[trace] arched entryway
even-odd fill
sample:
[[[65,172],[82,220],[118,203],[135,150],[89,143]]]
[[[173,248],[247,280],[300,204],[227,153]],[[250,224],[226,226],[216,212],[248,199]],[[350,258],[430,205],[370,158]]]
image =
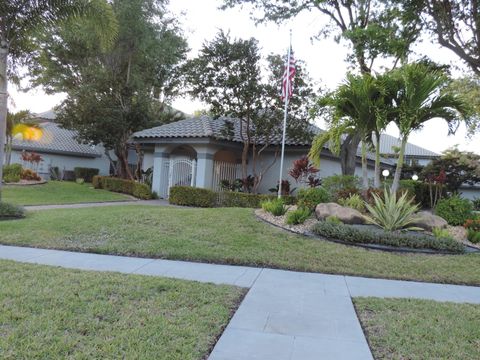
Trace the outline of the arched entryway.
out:
[[[193,147],[186,145],[181,145],[172,149],[163,163],[163,168],[161,172],[162,178],[160,184],[160,192],[159,196],[163,198],[168,198],[170,188],[173,186],[195,186],[196,173],[197,153]]]

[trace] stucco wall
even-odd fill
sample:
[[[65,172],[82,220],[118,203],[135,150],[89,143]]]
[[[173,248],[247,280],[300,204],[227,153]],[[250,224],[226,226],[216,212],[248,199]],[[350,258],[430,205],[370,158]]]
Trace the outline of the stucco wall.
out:
[[[55,154],[43,153],[37,152],[42,156],[43,160],[39,165],[38,172],[42,177],[49,178],[49,171],[50,167],[57,167],[61,170],[71,171],[76,167],[81,167],[98,168],[100,175],[109,175],[109,162],[105,155],[102,155],[102,157],[92,158],[72,156]],[[12,156],[11,163],[22,163],[20,151],[12,151]]]

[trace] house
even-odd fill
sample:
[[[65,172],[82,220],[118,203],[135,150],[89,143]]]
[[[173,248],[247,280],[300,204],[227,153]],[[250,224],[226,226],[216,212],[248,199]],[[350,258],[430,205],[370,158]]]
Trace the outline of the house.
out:
[[[55,115],[51,110],[42,114],[38,114],[34,120],[38,125],[42,131],[42,137],[36,140],[25,140],[20,137],[13,138],[12,148],[11,163],[19,163],[28,168],[33,166],[22,160],[22,151],[35,152],[42,156],[42,161],[34,168],[42,178],[50,179],[50,168],[56,167],[68,177],[71,177],[75,167],[79,167],[98,168],[101,175],[108,175],[110,172],[110,163],[102,146],[97,146],[79,143],[76,139],[76,132],[63,128],[55,122]]]
[[[232,181],[241,177],[241,156],[243,144],[240,133],[240,121],[224,117],[216,119],[208,116],[199,116],[136,132],[133,136],[134,142],[139,143],[144,152],[144,158],[143,169],[153,168],[152,190],[164,198],[168,197],[169,187],[176,185],[188,185],[211,189],[217,191],[221,189],[220,181],[225,180]],[[263,153],[259,166],[268,167],[259,187],[259,192],[267,193],[278,184],[280,165],[278,152],[282,137],[278,135],[269,140],[269,145]],[[282,179],[286,179],[295,185],[294,179],[290,177],[288,173],[293,161],[308,153],[311,144],[308,140],[291,138],[287,136]],[[324,177],[341,173],[341,166],[337,156],[331,153],[329,149],[325,148],[321,157],[321,163],[319,176]],[[392,169],[396,163],[393,159],[381,158],[382,168]],[[374,154],[368,154],[368,166],[369,176],[373,178],[374,164]],[[356,174],[361,175],[360,150],[357,154],[357,165]],[[251,174],[253,161],[251,155],[248,160],[248,173]],[[321,131],[316,127],[312,127],[313,132]]]
[[[433,159],[440,157],[440,154],[410,143],[407,143],[405,148],[404,163],[410,165],[414,165],[425,166],[429,164]],[[384,158],[398,158],[398,153],[401,145],[401,141],[399,138],[386,134],[380,134],[380,152]]]

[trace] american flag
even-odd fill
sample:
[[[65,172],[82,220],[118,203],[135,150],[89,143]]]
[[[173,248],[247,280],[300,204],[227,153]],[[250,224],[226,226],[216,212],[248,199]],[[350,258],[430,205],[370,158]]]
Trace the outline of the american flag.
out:
[[[295,66],[295,61],[292,49],[290,52],[290,60],[288,66],[286,63],[284,73],[282,79],[282,95],[281,95],[283,102],[288,96],[288,99],[290,99],[292,95],[293,91],[293,82],[296,71]]]

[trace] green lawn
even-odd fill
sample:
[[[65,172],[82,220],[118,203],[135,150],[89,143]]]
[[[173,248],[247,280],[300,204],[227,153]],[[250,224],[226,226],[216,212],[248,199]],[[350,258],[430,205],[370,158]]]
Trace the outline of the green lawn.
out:
[[[413,360],[434,359],[462,360],[471,359],[480,359],[480,305],[445,303],[421,300],[395,299],[356,298],[354,302],[371,347],[375,359],[409,359]]]
[[[239,288],[143,276],[69,270],[38,265],[23,264],[0,260],[0,358],[5,359],[170,359],[205,359],[242,297],[244,290]]]
[[[2,191],[2,201],[13,203],[19,205],[36,205],[65,204],[91,202],[118,201],[131,199],[123,194],[110,192],[105,190],[94,189],[90,184],[78,184],[74,182],[68,182],[50,181],[44,185],[22,186],[5,186]]]
[[[373,277],[419,280],[435,282],[459,283],[480,285],[480,255],[449,255],[399,254],[368,250],[304,237],[281,230],[256,219],[252,209],[224,208],[202,209],[130,205],[104,208],[65,209],[30,212],[25,219],[0,222],[0,243],[48,248],[67,249],[81,251],[221,263],[239,264],[328,273],[360,275]]]

